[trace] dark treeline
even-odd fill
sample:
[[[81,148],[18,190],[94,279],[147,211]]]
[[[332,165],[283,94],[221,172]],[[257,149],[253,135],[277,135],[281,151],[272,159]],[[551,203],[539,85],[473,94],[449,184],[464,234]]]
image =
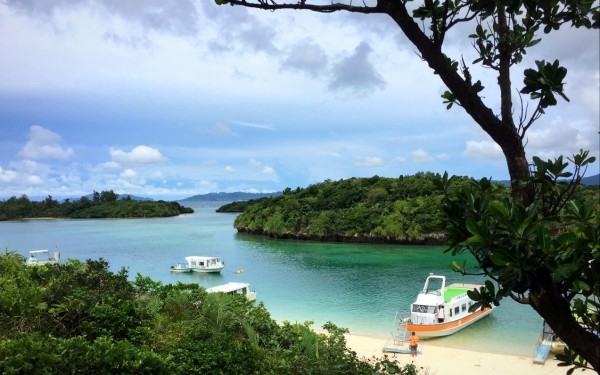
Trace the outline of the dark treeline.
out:
[[[331,241],[385,243],[445,244],[448,221],[441,208],[443,193],[439,185],[440,175],[422,172],[411,176],[401,176],[397,178],[387,178],[375,176],[370,178],[353,178],[336,181],[329,180],[301,189],[285,189],[281,196],[234,203],[219,208],[219,212],[244,212],[236,218],[234,226],[240,232],[264,235],[280,238]],[[598,201],[598,189],[581,187],[577,192],[577,199],[596,206]],[[474,180],[467,177],[460,177],[455,185],[455,189]],[[500,192],[510,196],[509,188],[499,183],[494,186]]]
[[[185,207],[176,202],[158,201],[141,201],[133,200],[128,196],[123,199],[119,199],[119,195],[111,191],[93,192],[91,199],[84,195],[78,200],[72,200],[67,199],[61,203],[49,196],[41,201],[31,201],[25,194],[18,198],[14,196],[5,201],[0,201],[0,220],[13,220],[27,218],[41,218],[45,217],[56,218],[135,218],[176,216],[185,213],[194,213],[193,209]]]
[[[22,256],[12,253],[0,254],[0,374],[187,374],[223,374],[272,375],[287,374],[342,375],[350,374],[361,375],[382,374],[415,375],[422,372],[412,364],[402,366],[394,360],[364,360],[347,348],[344,335],[348,331],[329,322],[322,327],[329,334],[315,333],[309,321],[303,324],[286,322],[277,325],[263,305],[250,302],[242,295],[210,294],[197,284],[161,284],[138,274],[134,281],[129,281],[127,272],[123,267],[117,274],[110,271],[105,260],[70,261],[65,264],[26,266]]]

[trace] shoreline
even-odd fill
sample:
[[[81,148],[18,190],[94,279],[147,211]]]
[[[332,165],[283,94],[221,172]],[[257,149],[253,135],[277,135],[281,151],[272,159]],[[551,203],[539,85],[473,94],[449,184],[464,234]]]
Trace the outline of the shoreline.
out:
[[[416,357],[406,354],[383,353],[382,348],[389,344],[389,340],[373,337],[345,334],[347,348],[357,353],[358,357],[362,359],[383,358],[385,354],[391,359],[397,360],[403,365],[413,363],[425,375],[454,375],[508,374],[553,375],[566,374],[571,367],[558,367],[558,362],[551,353],[544,364],[535,364],[532,357],[482,352],[452,348],[443,346],[423,340],[419,343],[419,349],[422,353]],[[583,373],[582,369],[573,371],[574,375]],[[585,373],[593,373],[592,370]]]

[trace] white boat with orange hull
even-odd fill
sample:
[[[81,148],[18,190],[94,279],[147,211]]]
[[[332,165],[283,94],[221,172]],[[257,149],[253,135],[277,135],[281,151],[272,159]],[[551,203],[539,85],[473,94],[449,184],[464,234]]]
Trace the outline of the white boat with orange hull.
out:
[[[446,277],[431,274],[426,279],[423,289],[418,295],[415,302],[411,304],[410,316],[399,321],[400,328],[404,328],[408,332],[415,332],[420,338],[428,338],[446,336],[457,332],[491,314],[495,306],[479,309],[469,313],[469,309],[475,302],[467,294],[468,290],[478,289],[484,285],[457,283],[446,286]]]

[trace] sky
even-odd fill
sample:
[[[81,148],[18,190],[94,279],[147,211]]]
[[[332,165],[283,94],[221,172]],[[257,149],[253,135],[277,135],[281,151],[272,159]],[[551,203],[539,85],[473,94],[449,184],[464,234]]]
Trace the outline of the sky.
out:
[[[213,4],[213,0],[0,0],[0,200],[25,194],[31,199],[72,198],[106,190],[157,199],[176,200],[212,192],[275,192],[331,180],[373,176],[392,177],[427,172],[508,180],[507,166],[497,145],[458,107],[447,110],[440,95],[446,90],[388,16],[344,13],[325,14],[291,11],[272,12]],[[522,70],[534,66],[534,60],[559,61],[568,69],[565,91],[571,102],[561,100],[527,132],[526,155],[547,159],[585,149],[599,157],[599,32],[566,28],[530,50],[512,76],[515,92],[522,87]],[[467,36],[473,29],[463,25],[446,39],[447,55],[473,62],[475,55]],[[474,68],[470,72],[487,87],[482,94],[487,105],[498,112],[498,96],[492,71]],[[598,162],[587,173],[599,173]]]

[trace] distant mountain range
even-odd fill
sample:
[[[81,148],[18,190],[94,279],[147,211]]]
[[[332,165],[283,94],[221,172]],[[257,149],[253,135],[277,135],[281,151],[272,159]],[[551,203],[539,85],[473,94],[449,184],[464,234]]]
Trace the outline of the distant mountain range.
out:
[[[238,201],[242,201],[261,198],[266,197],[273,197],[278,196],[282,194],[282,192],[264,193],[257,193],[235,192],[229,193],[221,192],[216,193],[209,193],[207,194],[195,195],[178,201],[181,202],[206,201],[223,201],[227,202]]]
[[[595,174],[597,175],[589,176],[582,178],[581,183],[583,185],[600,185],[600,174]],[[510,181],[508,180],[502,180],[498,181],[495,181],[506,186],[510,186]]]
[[[600,185],[600,174],[595,174],[597,175],[582,178],[582,184],[587,185]]]

